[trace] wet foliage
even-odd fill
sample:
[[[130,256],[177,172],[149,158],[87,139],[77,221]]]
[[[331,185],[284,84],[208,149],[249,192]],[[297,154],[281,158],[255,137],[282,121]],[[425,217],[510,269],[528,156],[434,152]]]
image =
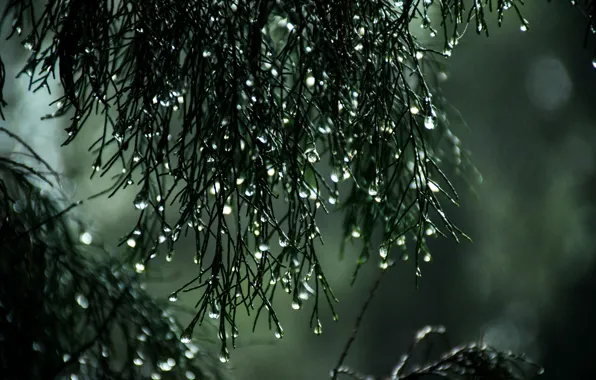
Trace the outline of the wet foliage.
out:
[[[219,364],[217,352],[188,341],[182,342],[178,339],[183,328],[173,319],[173,309],[147,295],[135,272],[118,257],[84,239],[75,238],[72,233],[80,223],[68,216],[77,203],[66,207],[50,185],[56,174],[23,142],[4,128],[0,128],[3,138],[15,138],[26,148],[25,155],[38,165],[29,165],[20,157],[0,157],[0,281],[0,376],[4,379],[39,379],[43,378],[78,379],[227,379],[227,368]]]
[[[526,358],[522,355],[517,355],[510,352],[503,352],[481,342],[456,346],[436,359],[431,359],[433,344],[428,343],[423,347],[431,335],[439,335],[446,341],[446,329],[442,326],[427,326],[418,331],[408,353],[404,354],[387,379],[396,380],[419,380],[440,378],[452,380],[521,380],[531,378],[543,373],[543,369]],[[374,377],[360,374],[347,367],[340,367],[335,375],[340,375],[351,378],[363,380],[373,380]],[[423,364],[416,364],[415,359],[422,356]]]
[[[523,32],[530,26],[520,13],[521,1],[492,0],[396,1],[374,0],[311,1],[157,0],[50,0],[41,5],[31,0],[9,0],[1,20],[10,23],[10,37],[19,39],[30,54],[19,75],[28,76],[31,91],[50,90],[50,79],[58,75],[64,92],[54,102],[58,109],[45,118],[69,117],[64,145],[74,142],[82,129],[95,125],[99,136],[91,148],[94,159],[91,176],[113,176],[113,185],[97,196],[110,196],[131,187],[137,194],[131,207],[138,209],[138,221],[120,241],[126,251],[122,273],[150,271],[152,259],[163,254],[171,262],[180,237],[194,238],[196,252],[189,282],[172,293],[171,301],[188,292],[196,294],[196,316],[179,337],[187,341],[196,325],[209,318],[217,321],[222,344],[221,359],[226,362],[238,332],[236,317],[240,309],[257,318],[264,314],[280,339],[284,332],[274,307],[274,294],[285,291],[292,299],[292,307],[299,310],[305,300],[313,298],[311,324],[320,333],[320,303],[327,303],[333,312],[334,296],[320,261],[317,244],[323,240],[316,221],[318,214],[334,210],[342,211],[345,240],[361,242],[362,250],[356,261],[356,271],[374,255],[385,270],[398,259],[411,261],[416,280],[422,276],[421,264],[432,260],[426,240],[435,236],[466,237],[445,213],[445,203],[457,204],[457,194],[446,173],[452,169],[470,179],[480,179],[447,118],[448,105],[438,87],[445,58],[449,57],[468,27],[488,36],[488,16],[517,18]],[[381,244],[372,245],[374,234],[381,235]],[[0,63],[0,87],[6,73]],[[593,12],[592,2],[583,2],[586,10]]]

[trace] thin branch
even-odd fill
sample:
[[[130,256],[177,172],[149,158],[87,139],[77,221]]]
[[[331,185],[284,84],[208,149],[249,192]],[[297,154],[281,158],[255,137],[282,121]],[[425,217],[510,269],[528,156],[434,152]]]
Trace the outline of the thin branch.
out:
[[[374,297],[376,292],[380,285],[383,277],[387,270],[383,270],[379,272],[375,281],[369,292],[368,296],[361,309],[351,333],[347,341],[341,354],[337,364],[331,372],[331,376],[333,380],[336,380],[339,373],[339,370],[342,366],[347,356],[351,346],[355,340],[358,332],[360,328],[363,318],[371,302]]]

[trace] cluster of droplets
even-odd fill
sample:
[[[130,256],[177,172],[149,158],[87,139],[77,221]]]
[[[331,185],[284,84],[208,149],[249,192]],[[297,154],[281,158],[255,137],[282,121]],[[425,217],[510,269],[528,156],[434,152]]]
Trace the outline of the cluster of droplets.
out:
[[[158,104],[163,107],[172,107],[173,111],[177,111],[182,104],[184,103],[185,99],[185,94],[186,90],[184,87],[180,89],[170,89],[167,94],[159,95],[154,95],[152,99],[153,104]]]
[[[379,249],[379,258],[380,256],[379,268],[383,270],[388,269],[389,267],[392,263],[389,259],[388,257],[389,253],[389,249],[388,245],[384,244],[382,244]]]

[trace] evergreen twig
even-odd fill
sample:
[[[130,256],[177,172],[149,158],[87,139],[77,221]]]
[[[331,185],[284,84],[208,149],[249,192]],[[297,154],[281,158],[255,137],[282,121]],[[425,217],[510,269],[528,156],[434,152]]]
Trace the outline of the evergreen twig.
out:
[[[183,336],[208,317],[218,319],[223,359],[228,357],[228,336],[235,345],[237,312],[243,309],[257,318],[264,313],[280,338],[284,333],[274,307],[274,294],[279,287],[291,296],[296,309],[315,292],[311,322],[320,323],[319,302],[324,299],[332,309],[336,300],[319,259],[314,240],[322,241],[316,215],[334,208],[344,211],[344,238],[363,241],[354,276],[374,251],[381,257],[380,268],[387,269],[396,246],[404,260],[413,257],[416,283],[422,274],[421,263],[432,260],[426,241],[431,236],[466,237],[445,213],[444,202],[457,204],[458,195],[445,173],[450,165],[463,174],[475,171],[450,125],[435,75],[469,27],[488,35],[487,16],[494,12],[500,25],[506,13],[514,13],[524,31],[530,25],[520,12],[521,0],[349,0],[243,1],[231,0],[51,0],[42,4],[31,0],[9,0],[0,21],[10,23],[10,37],[19,38],[30,54],[20,74],[28,76],[31,91],[47,89],[58,68],[63,92],[54,102],[58,110],[45,118],[70,117],[65,144],[72,143],[93,118],[101,118],[97,139],[90,148],[94,157],[92,176],[115,174],[112,186],[99,194],[111,196],[124,189],[137,186],[134,205],[139,211],[138,222],[120,242],[129,246],[128,266],[142,273],[161,252],[171,261],[180,236],[194,237],[196,270],[185,286],[172,293],[176,296],[197,289],[196,314]],[[412,32],[419,24],[438,44]],[[372,235],[382,230],[380,247],[373,247]],[[0,91],[4,83],[5,69],[0,59]],[[593,14],[593,3],[588,1],[581,6]],[[0,96],[0,111],[6,101]]]
[[[37,167],[49,166],[31,151],[32,163],[19,162],[11,157],[2,157],[0,163],[0,293],[0,378],[5,379],[42,378],[72,378],[165,379],[172,378],[227,379],[226,367],[219,365],[217,355],[205,345],[200,352],[194,342],[179,342],[181,327],[171,315],[170,308],[148,296],[137,274],[110,252],[81,238],[81,243],[74,238],[76,224],[84,225],[71,214],[78,203],[65,207],[59,195],[39,187],[45,180]],[[0,132],[28,148],[19,137],[1,127]]]

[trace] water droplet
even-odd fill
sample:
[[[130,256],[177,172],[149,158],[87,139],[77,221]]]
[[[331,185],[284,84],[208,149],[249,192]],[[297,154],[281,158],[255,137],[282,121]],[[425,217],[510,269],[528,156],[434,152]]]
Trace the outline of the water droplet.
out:
[[[317,319],[317,324],[314,329],[314,333],[317,335],[321,335],[322,333],[322,325],[320,321],[320,320]]]
[[[435,193],[440,191],[440,188],[434,182],[430,181],[428,183],[429,190],[430,188],[431,192],[433,192]]]
[[[596,57],[592,60],[592,64],[595,69],[596,67]]]
[[[414,106],[413,105],[410,109],[411,114],[416,115],[418,114],[420,110],[419,109],[418,107]]]
[[[424,257],[423,255],[423,261],[426,262],[430,262],[432,260],[432,256],[428,253],[425,253]]]
[[[381,258],[385,259],[388,255],[388,251],[387,246],[382,245],[379,249],[379,254]]]
[[[141,273],[145,271],[145,265],[142,263],[136,263],[135,265],[135,269],[137,273]]]
[[[89,303],[87,299],[84,295],[79,293],[79,294],[76,295],[76,302],[78,303],[81,308],[86,309],[89,307]]]
[[[254,195],[255,191],[255,187],[254,185],[250,185],[245,191],[245,195],[249,197],[253,195]]]
[[[230,358],[229,353],[227,349],[228,348],[223,347],[220,353],[219,360],[223,363],[224,363],[228,362]]]
[[[174,252],[173,250],[169,252],[168,252],[166,256],[166,260],[167,262],[171,262],[173,259]]]
[[[284,331],[280,324],[279,326],[278,324],[276,331],[275,332],[275,336],[277,339],[281,339],[283,337],[284,333]]]
[[[192,380],[196,379],[196,375],[192,372],[191,371],[187,371],[186,370],[185,375],[188,380]]]
[[[286,238],[282,236],[282,237],[279,238],[279,243],[280,247],[283,247],[281,248],[288,246],[289,242]]]
[[[520,27],[520,31],[524,32],[528,30],[528,28],[527,24],[522,24]]]
[[[409,258],[409,257],[408,253],[403,253],[401,256],[401,260],[403,261],[407,261]]]
[[[425,118],[425,120],[424,124],[425,128],[431,130],[435,128],[435,124],[434,119],[432,116],[429,116]]]
[[[368,194],[373,197],[377,195],[379,191],[379,187],[378,184],[373,182],[369,188],[368,190]]]
[[[168,298],[170,302],[176,302],[178,299],[178,295],[177,293],[173,293],[168,297],[170,298]]]
[[[300,189],[298,193],[299,197],[303,199],[308,197],[310,192],[308,188],[305,186]]]
[[[379,263],[379,268],[383,270],[387,269],[389,266],[389,262],[385,260],[384,260]]]
[[[186,344],[190,343],[192,338],[192,334],[189,332],[184,332],[180,339],[181,342],[185,344]]]
[[[91,244],[93,239],[91,234],[89,232],[85,232],[80,235],[80,242],[86,245],[90,245]]]
[[[142,366],[144,363],[144,362],[140,357],[139,359],[138,357],[133,359],[133,363],[138,366]]]
[[[228,215],[232,213],[232,208],[231,206],[226,204],[227,205],[224,205],[222,212],[224,215]]]
[[[308,76],[306,79],[306,84],[308,87],[312,87],[314,86],[316,81],[314,77],[312,76]]]
[[[301,301],[299,299],[295,299],[292,303],[292,309],[297,310],[299,310],[301,307]]]
[[[138,210],[143,210],[148,207],[149,203],[148,196],[148,192],[146,189],[142,189],[136,196],[133,202],[135,208],[140,209]]]
[[[158,368],[162,371],[167,372],[171,370],[172,368],[167,361],[161,362],[161,361],[157,363]]]
[[[360,238],[361,236],[361,232],[359,227],[357,227],[352,230],[351,235],[354,238]]]
[[[262,255],[263,256],[261,251],[256,251],[254,254],[255,259],[258,260],[262,259]]]
[[[212,306],[212,307],[209,313],[209,318],[213,319],[217,319],[221,316],[220,315],[218,308],[216,306]]]
[[[127,245],[132,248],[135,248],[136,244],[136,240],[132,237],[127,240]]]
[[[313,144],[313,146],[306,150],[305,153],[307,160],[311,163],[315,163],[319,161],[320,159],[320,157],[317,151],[315,146]]]

